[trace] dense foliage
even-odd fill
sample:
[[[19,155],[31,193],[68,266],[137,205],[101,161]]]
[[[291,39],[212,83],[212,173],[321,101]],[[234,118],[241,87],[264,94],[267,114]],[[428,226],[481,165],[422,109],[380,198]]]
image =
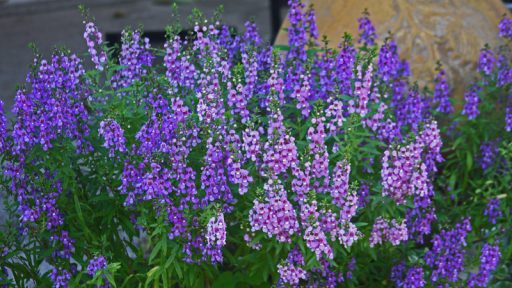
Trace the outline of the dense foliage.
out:
[[[448,77],[441,65],[431,89],[411,82],[407,61],[400,59],[392,36],[377,35],[367,12],[359,20],[360,35],[357,46],[349,34],[343,37],[338,49],[329,49],[317,32],[314,10],[294,0],[290,0],[289,45],[273,47],[261,40],[254,24],[248,22],[242,35],[222,24],[218,15],[208,21],[196,11],[191,19],[194,30],[183,34],[178,23],[168,27],[165,49],[153,48],[140,29],[123,31],[121,47],[113,48],[102,42],[102,34],[92,21],[86,23],[84,36],[92,64],[64,49],[57,49],[48,60],[37,54],[25,84],[18,91],[10,120],[0,114],[1,190],[9,215],[0,235],[0,280],[3,286],[69,287],[267,287],[272,286],[346,287],[510,287],[512,283],[511,207],[512,161],[512,72],[509,45],[512,34],[512,20],[504,18],[500,25],[501,48],[484,47],[478,63],[479,78],[466,90],[464,107],[460,113],[453,108]]]

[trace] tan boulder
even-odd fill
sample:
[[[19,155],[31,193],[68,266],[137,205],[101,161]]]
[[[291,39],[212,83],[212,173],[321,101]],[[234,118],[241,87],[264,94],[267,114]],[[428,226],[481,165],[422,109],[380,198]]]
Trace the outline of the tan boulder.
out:
[[[440,61],[447,71],[450,83],[454,90],[452,96],[459,100],[463,99],[463,94],[465,89],[477,75],[475,70],[481,48],[487,43],[495,47],[498,43],[498,24],[504,14],[509,12],[500,0],[312,0],[306,3],[311,3],[315,6],[319,33],[328,37],[331,47],[336,47],[345,31],[348,32],[358,39],[358,20],[365,8],[369,10],[370,17],[376,28],[380,42],[391,32],[400,49],[400,56],[409,60],[414,80],[418,80],[421,85],[430,84],[435,75],[436,61]],[[287,44],[287,33],[281,29],[275,42],[277,44]],[[288,20],[284,21],[283,28],[288,25]]]

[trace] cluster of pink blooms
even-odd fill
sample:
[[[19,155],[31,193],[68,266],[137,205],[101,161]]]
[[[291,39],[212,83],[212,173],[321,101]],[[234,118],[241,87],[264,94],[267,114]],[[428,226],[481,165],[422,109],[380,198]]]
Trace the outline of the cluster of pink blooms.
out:
[[[107,61],[107,56],[105,51],[101,50],[103,41],[102,38],[102,34],[93,22],[88,22],[85,26],[84,38],[86,41],[88,47],[88,51],[91,57],[92,62],[94,63],[97,70],[102,71]]]
[[[228,159],[226,163],[228,170],[229,177],[231,182],[238,185],[240,194],[244,194],[248,191],[248,187],[251,182],[253,182],[253,177],[250,175],[248,170],[242,167],[245,163],[245,158],[242,152],[242,142],[240,138],[234,130],[230,130],[226,139],[226,144],[229,148],[228,149]]]
[[[280,264],[277,266],[278,270],[279,275],[280,273],[280,278],[283,282],[288,284],[294,286],[298,285],[301,279],[306,281],[306,275],[307,275],[306,271],[302,268],[301,267],[297,267],[289,263],[285,264]]]
[[[418,143],[414,143],[395,149],[385,151],[382,160],[382,168],[381,172],[383,189],[382,190],[383,196],[389,196],[399,204],[405,204],[406,196],[413,195],[424,195],[428,193],[428,179],[427,168],[422,159],[422,146]]]
[[[297,159],[297,150],[295,144],[295,139],[287,133],[286,129],[283,124],[283,116],[280,110],[272,110],[270,117],[269,115],[268,139],[263,148],[265,152],[263,156],[263,163],[268,171],[269,175],[274,175],[276,176],[286,171],[287,169],[296,165]]]
[[[267,234],[269,237],[276,236],[277,240],[281,242],[291,242],[291,236],[299,232],[299,222],[298,224],[296,213],[292,205],[287,198],[286,192],[280,183],[274,183],[271,179],[265,186],[267,197],[265,202],[261,203],[256,198],[254,201],[254,207],[250,210],[249,221],[252,227],[252,231],[260,230]]]
[[[207,253],[211,258],[211,262],[222,262],[222,258],[223,260],[221,249],[226,243],[226,224],[224,219],[224,215],[221,211],[216,217],[212,217],[209,221],[207,225],[207,231],[205,236],[207,241],[207,246],[204,253]]]
[[[355,217],[358,201],[358,197],[356,191],[353,189],[349,189],[349,177],[351,169],[350,164],[346,159],[342,161],[337,163],[333,171],[333,183],[330,189],[332,200],[335,205],[341,208],[340,213],[340,219],[346,221],[350,220],[354,215]]]
[[[324,121],[325,123],[325,118],[312,118],[312,126],[308,130],[307,134],[307,138],[309,142],[310,153],[313,158],[311,162],[311,168],[312,176],[318,179],[324,179],[324,183],[329,183],[329,162],[327,148],[325,144],[325,139],[326,135]],[[314,186],[320,188],[321,184],[316,182]]]
[[[363,119],[365,120],[364,125],[368,126],[372,131],[376,132],[376,131],[380,134],[382,134],[381,128],[386,128],[382,127],[388,125],[383,121],[385,117],[385,112],[388,107],[385,103],[381,102],[377,111],[373,116]],[[386,120],[390,121],[392,120],[388,119]],[[381,137],[384,138],[386,137]]]
[[[289,253],[287,259],[278,265],[279,280],[277,284],[278,288],[282,286],[280,285],[287,284],[293,287],[299,286],[300,280],[307,280],[307,272],[301,267],[305,265],[304,261],[304,257],[298,249],[294,248]]]
[[[357,79],[361,80],[355,81],[354,96],[358,98],[358,106],[357,110],[359,114],[363,117],[369,112],[367,105],[369,100],[369,96],[372,82],[373,67],[371,63],[367,68],[363,77],[362,67],[360,64],[357,68]]]
[[[304,235],[304,239],[307,245],[315,254],[318,260],[322,259],[322,255],[325,254],[327,258],[332,259],[334,256],[332,248],[327,241],[327,237],[320,225],[318,218],[320,214],[317,210],[317,204],[314,200],[311,204],[303,204],[301,207],[301,220],[302,224],[305,229]]]
[[[325,112],[326,116],[330,119],[326,125],[328,130],[329,130],[329,134],[335,134],[343,125],[343,121],[344,123],[345,119],[343,115],[343,102],[339,100],[334,100],[328,107]]]
[[[405,219],[400,223],[395,219],[390,221],[385,219],[379,216],[375,221],[371,235],[369,241],[371,247],[372,247],[378,244],[382,244],[386,241],[388,241],[394,246],[398,245],[402,242],[408,240],[408,232]]]
[[[245,154],[244,154],[247,160],[249,160],[256,161],[260,155],[261,154],[260,133],[258,130],[255,130],[247,127],[243,133],[243,139],[242,137],[243,142],[242,147]]]
[[[439,129],[436,121],[432,121],[425,124],[422,131],[420,133],[418,138],[418,142],[424,147],[424,162],[427,168],[427,172],[437,172],[436,163],[440,163],[444,160],[441,153],[442,142]]]

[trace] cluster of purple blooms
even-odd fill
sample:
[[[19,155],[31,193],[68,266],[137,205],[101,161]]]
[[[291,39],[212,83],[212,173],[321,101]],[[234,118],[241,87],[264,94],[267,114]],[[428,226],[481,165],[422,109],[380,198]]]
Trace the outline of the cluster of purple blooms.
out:
[[[503,87],[510,83],[511,83],[512,79],[512,70],[509,65],[507,57],[503,54],[499,54],[499,55],[496,61],[497,71],[498,69],[497,74],[496,85],[499,87]]]
[[[349,177],[351,169],[350,164],[347,160],[337,163],[333,171],[333,183],[330,189],[333,204],[339,207],[342,207],[340,213],[340,218],[344,220],[350,220],[354,216],[355,216],[358,203],[358,198],[355,194],[353,189],[349,189]]]
[[[90,260],[89,264],[87,267],[87,273],[91,276],[97,275],[96,274],[96,273],[107,268],[107,262],[104,256],[95,256],[94,258]]]
[[[314,9],[303,11],[305,7],[300,1],[290,0],[289,52],[281,53],[265,46],[253,23],[246,23],[246,32],[240,36],[231,35],[228,28],[217,23],[195,23],[193,37],[183,39],[176,35],[166,41],[163,62],[165,77],[153,78],[156,54],[140,30],[123,32],[118,68],[111,69],[101,35],[94,23],[86,23],[84,36],[92,62],[98,71],[113,70],[112,78],[106,80],[111,93],[96,99],[80,59],[75,55],[59,51],[49,60],[36,60],[35,69],[27,78],[27,86],[18,91],[13,111],[15,122],[9,139],[2,101],[0,105],[0,152],[10,149],[15,160],[7,162],[5,172],[16,195],[23,233],[28,233],[33,225],[44,222],[53,251],[53,272],[49,275],[55,287],[65,287],[76,272],[68,268],[74,255],[75,241],[65,228],[64,217],[57,204],[64,191],[56,176],[44,169],[29,173],[43,160],[30,158],[29,152],[37,146],[46,152],[70,145],[81,155],[96,154],[106,150],[110,159],[122,168],[118,190],[109,192],[122,195],[126,209],[134,210],[143,203],[165,218],[168,238],[180,244],[183,260],[192,263],[222,263],[230,219],[240,200],[252,204],[242,223],[251,230],[243,237],[253,249],[261,249],[262,243],[251,243],[257,233],[261,242],[271,238],[292,247],[304,242],[305,249],[291,249],[286,260],[277,265],[280,285],[298,286],[305,281],[313,287],[335,287],[352,276],[356,258],[351,259],[344,274],[331,263],[341,256],[336,247],[341,245],[348,250],[357,241],[367,239],[372,248],[389,241],[393,247],[414,239],[421,244],[437,217],[432,202],[434,191],[433,181],[438,163],[442,162],[440,132],[431,112],[452,113],[448,81],[444,69],[437,75],[432,99],[406,80],[410,74],[407,63],[400,59],[397,43],[387,38],[375,63],[361,61],[349,38],[344,39],[339,52],[328,50],[309,61],[308,45],[319,45]],[[451,230],[443,230],[432,238],[432,246],[424,256],[426,267],[397,265],[393,271],[392,279],[398,287],[422,287],[426,285],[424,268],[429,267],[431,283],[455,282],[464,268],[464,245],[471,226],[468,218]],[[405,216],[391,219],[376,214],[370,235],[364,235],[356,225],[359,214],[373,199],[371,182],[359,175],[359,167],[352,157],[366,148],[367,143],[352,144],[338,139],[349,136],[357,129],[366,129],[372,141],[380,140],[383,154],[365,158],[364,174],[371,177],[380,156],[382,193],[398,205],[411,204]],[[133,136],[125,133],[122,126],[132,131],[129,125],[94,111],[90,106],[107,104],[112,99],[140,106],[143,122]],[[470,276],[468,286],[486,286],[500,258],[499,246],[484,245],[479,272]],[[359,20],[360,43],[373,47],[378,36],[366,12]],[[479,115],[479,87],[475,85],[465,94],[466,102],[463,113],[472,119]],[[490,78],[496,64],[494,51],[482,49],[479,70]],[[86,271],[91,277],[108,267],[104,256],[91,259]],[[492,199],[484,212],[493,225],[501,214],[498,199]],[[494,163],[495,150],[482,144],[481,164],[484,171]],[[89,127],[96,120],[104,149],[92,149]],[[511,25],[506,17],[500,25],[500,36],[511,38]],[[217,206],[216,214],[205,224],[200,221],[203,211]],[[306,256],[314,257],[320,266],[309,270],[304,267]],[[507,130],[512,126],[512,112],[507,107]],[[51,193],[43,189],[38,181],[50,182]],[[382,96],[378,85],[385,85],[390,88]],[[293,130],[286,118],[295,117]],[[260,114],[267,120],[253,119]],[[157,86],[146,90],[144,84]]]
[[[374,26],[369,17],[370,16],[367,10],[365,10],[363,14],[363,17],[358,18],[359,25],[358,28],[360,35],[359,43],[363,43],[367,45],[374,45],[375,41],[378,37]]]
[[[356,78],[361,80],[356,81],[354,85],[354,95],[358,101],[358,106],[356,110],[363,118],[369,111],[368,107],[367,107],[371,91],[372,78],[373,74],[373,67],[371,63],[365,72],[364,77],[362,74],[362,67],[360,64],[357,68],[358,73]],[[349,104],[350,106],[350,101]]]
[[[500,204],[500,200],[497,198],[493,198],[491,199],[490,199],[486,206],[484,213],[484,215],[488,217],[488,221],[493,224],[496,224],[496,219],[502,217],[503,214],[501,210]]]
[[[416,196],[414,199],[414,207],[407,209],[406,216],[408,227],[409,239],[415,239],[417,242],[422,243],[424,242],[424,236],[429,235],[432,229],[432,225],[437,218],[435,207],[432,207],[433,188],[430,185],[429,190],[429,194],[422,196]]]
[[[116,74],[114,74],[111,81],[114,88],[122,88],[131,85],[134,81],[139,80],[143,76],[147,74],[147,67],[152,65],[154,55],[149,51],[151,47],[149,42],[149,38],[142,37],[142,32],[137,30],[136,31],[124,30],[122,33],[122,45],[118,63],[126,68],[118,70]]]
[[[507,132],[511,132],[512,130],[512,104],[507,104],[510,105],[506,108],[505,123],[506,121],[505,129]],[[511,100],[510,102],[512,102]]]
[[[7,119],[4,113],[4,104],[2,100],[0,100],[0,153],[7,149],[7,145],[6,141],[7,135]]]
[[[493,52],[487,47],[486,47],[481,50],[480,58],[478,64],[478,68],[480,72],[487,76],[491,74],[494,68],[495,62],[495,57]]]
[[[512,19],[506,17],[502,17],[504,18],[500,21],[498,28],[499,28],[499,36],[504,38],[507,39],[512,39]]]
[[[424,278],[424,272],[422,267],[413,267],[409,268],[406,273],[406,266],[404,262],[403,262],[393,266],[391,274],[391,279],[394,283],[396,287],[403,288],[420,288],[425,286],[426,282]]]
[[[166,75],[172,87],[176,88],[180,85],[185,87],[192,88],[194,84],[194,80],[191,76],[195,74],[195,68],[190,59],[191,55],[182,55],[180,50],[182,45],[187,43],[182,43],[181,39],[177,35],[172,40],[165,43],[166,54],[164,57],[164,63],[167,68]],[[182,71],[182,73],[175,73],[178,71]]]
[[[485,244],[481,250],[480,261],[480,266],[478,271],[476,274],[472,273],[470,274],[468,282],[468,287],[488,287],[488,284],[491,277],[491,273],[496,269],[501,257],[499,246],[493,245]]]
[[[53,253],[49,264],[56,266],[50,276],[53,282],[55,287],[67,287],[66,284],[71,276],[70,272],[65,267],[69,265],[71,259],[75,249],[75,241],[70,236],[68,231],[64,229],[64,216],[57,205],[57,200],[63,191],[61,183],[56,179],[54,174],[51,174],[44,169],[39,173],[26,174],[24,164],[8,162],[6,165],[5,175],[11,179],[10,185],[10,189],[16,192],[16,198],[18,202],[18,207],[17,211],[20,216],[20,230],[23,235],[31,235],[33,232],[31,228],[39,222],[45,223],[42,229],[49,231],[49,247]],[[49,191],[45,191],[44,186],[49,187]]]
[[[420,267],[413,267],[408,270],[404,280],[399,287],[408,288],[418,288],[423,287],[426,285],[426,281],[424,279],[424,273],[422,268]]]
[[[2,267],[2,269],[0,271],[0,283],[6,283],[8,281],[8,277],[9,277],[8,271],[6,267]],[[9,288],[8,284],[0,284],[0,287],[3,288]]]
[[[87,272],[91,277],[95,277],[97,274],[102,276],[102,283],[101,285],[97,285],[94,287],[101,288],[108,288],[113,287],[107,282],[106,281],[106,275],[102,273],[104,273],[108,267],[108,266],[107,262],[104,256],[95,256],[94,258],[90,260],[88,265],[87,268]]]
[[[444,69],[440,69],[438,73],[435,78],[435,86],[433,96],[433,100],[434,104],[437,104],[437,111],[442,113],[446,113],[448,114],[453,112],[453,108],[449,96],[450,88],[447,80],[446,73]]]
[[[325,123],[325,118],[312,118],[312,126],[308,129],[307,136],[309,143],[310,152],[312,157],[311,166],[312,177],[319,179],[323,178],[327,183],[329,180],[329,165],[327,148],[325,142],[326,135],[324,121]],[[315,183],[314,187],[320,186],[320,183]]]
[[[295,145],[295,138],[287,133],[286,129],[283,123],[284,118],[280,110],[273,110],[270,115],[270,121],[267,133],[268,139],[264,145],[263,166],[270,177],[274,177],[287,171],[291,167],[297,164],[297,149]]]
[[[336,59],[335,65],[336,69],[336,76],[339,82],[340,92],[341,94],[348,95],[352,93],[352,87],[351,80],[353,76],[353,72],[356,58],[357,51],[352,45],[347,39],[340,44],[340,51]]]
[[[279,280],[286,284],[290,285],[294,287],[298,286],[300,280],[307,280],[307,272],[301,267],[305,264],[303,256],[298,249],[292,249],[289,253],[287,258],[285,262],[278,265],[278,272],[280,276]]]
[[[71,278],[71,274],[66,270],[62,269],[53,269],[50,275],[50,278],[53,283],[53,287],[58,288],[62,288],[69,287],[68,283]]]
[[[430,278],[433,283],[440,281],[457,282],[459,275],[464,269],[464,263],[466,240],[467,235],[471,230],[471,226],[470,219],[466,218],[461,222],[456,224],[454,228],[450,230],[443,230],[432,238],[432,247],[425,255],[424,259],[426,263],[432,270]]]
[[[387,40],[381,48],[379,52],[378,65],[378,74],[382,77],[382,81],[389,82],[399,76],[400,59],[398,55],[398,48],[396,44],[393,40]]]
[[[475,119],[480,113],[478,107],[481,101],[479,94],[478,96],[479,91],[479,87],[478,87],[474,85],[466,91],[464,95],[465,103],[462,113],[462,114],[467,115],[468,119]]]
[[[89,134],[89,129],[87,123],[89,116],[84,104],[89,98],[89,89],[83,85],[82,77],[84,77],[85,71],[82,65],[82,61],[74,54],[68,55],[61,52],[55,52],[50,61],[36,59],[34,64],[38,69],[26,77],[29,87],[19,90],[15,98],[15,103],[12,111],[16,119],[12,132],[13,144],[12,151],[21,157],[28,151],[38,144],[46,151],[54,146],[54,140],[60,136],[64,136],[73,141],[79,151],[90,150],[90,146],[83,138]]]
[[[109,157],[113,157],[116,150],[121,153],[126,152],[124,132],[120,126],[115,120],[111,119],[106,119],[100,123],[99,134],[104,137],[105,140],[104,147],[109,150]]]
[[[491,80],[496,82],[496,86],[505,88],[507,94],[498,101],[505,103],[505,130],[509,133],[512,129],[512,99],[509,95],[510,88],[508,86],[512,81],[512,70],[509,64],[508,48],[502,49],[498,49],[498,51],[493,51],[487,44],[481,51],[478,66],[478,70],[483,76],[481,84],[474,82],[464,94],[465,103],[462,114],[467,115],[468,119],[475,119],[480,113],[479,105],[481,101],[480,94],[483,89],[482,84],[485,85]],[[505,17],[499,22],[499,31],[498,35],[507,40],[512,39],[512,19]],[[497,69],[497,73],[492,73]]]
[[[497,140],[493,140],[491,141],[486,141],[482,143],[480,147],[480,151],[481,157],[479,158],[479,162],[482,169],[485,171],[491,167],[496,163],[496,158],[498,155],[499,149],[499,145],[498,147],[499,141]]]

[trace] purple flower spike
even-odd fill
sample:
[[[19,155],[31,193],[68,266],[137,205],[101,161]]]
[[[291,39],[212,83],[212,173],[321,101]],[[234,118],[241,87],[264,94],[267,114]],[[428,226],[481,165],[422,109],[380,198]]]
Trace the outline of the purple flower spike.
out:
[[[475,119],[480,113],[479,109],[478,111],[478,106],[481,100],[478,94],[479,90],[478,86],[474,85],[469,90],[465,92],[464,97],[466,102],[462,112],[463,115],[467,115],[468,119]]]
[[[488,76],[491,74],[494,68],[495,64],[495,57],[493,51],[486,47],[481,50],[481,52],[479,62],[478,70],[485,75]]]
[[[448,114],[453,112],[453,108],[449,96],[450,88],[448,84],[446,77],[446,73],[444,69],[441,69],[438,73],[435,78],[435,84],[436,82],[434,93],[433,95],[434,101],[437,105],[437,111],[439,112]]]
[[[363,43],[363,44],[371,46],[375,44],[375,41],[378,37],[374,26],[369,17],[370,16],[368,11],[364,11],[362,17],[358,18],[359,25],[358,27],[358,31],[360,35],[359,43]]]
[[[102,145],[109,150],[109,157],[113,157],[115,152],[118,151],[122,153],[126,151],[124,133],[123,129],[120,126],[115,120],[111,119],[106,119],[100,123],[99,134],[104,137],[105,143]]]
[[[499,246],[493,245],[485,244],[481,251],[480,261],[480,265],[478,273],[471,273],[468,282],[468,287],[488,287],[489,282],[491,278],[491,273],[496,269],[501,257]]]
[[[91,260],[90,260],[89,264],[87,267],[87,271],[90,276],[94,276],[98,271],[103,270],[107,268],[107,262],[104,256],[96,256]]]
[[[106,62],[107,62],[107,57],[106,53],[102,49],[102,34],[93,22],[88,22],[85,27],[84,38],[87,44],[89,53],[92,61],[95,65],[96,69],[102,71]]]
[[[499,36],[504,38],[511,39],[512,39],[512,19],[507,17],[504,17],[500,22],[498,26],[499,30]]]
[[[484,213],[484,215],[488,217],[488,221],[493,224],[496,224],[496,219],[503,216],[500,206],[500,200],[496,198],[492,198],[487,204]]]

